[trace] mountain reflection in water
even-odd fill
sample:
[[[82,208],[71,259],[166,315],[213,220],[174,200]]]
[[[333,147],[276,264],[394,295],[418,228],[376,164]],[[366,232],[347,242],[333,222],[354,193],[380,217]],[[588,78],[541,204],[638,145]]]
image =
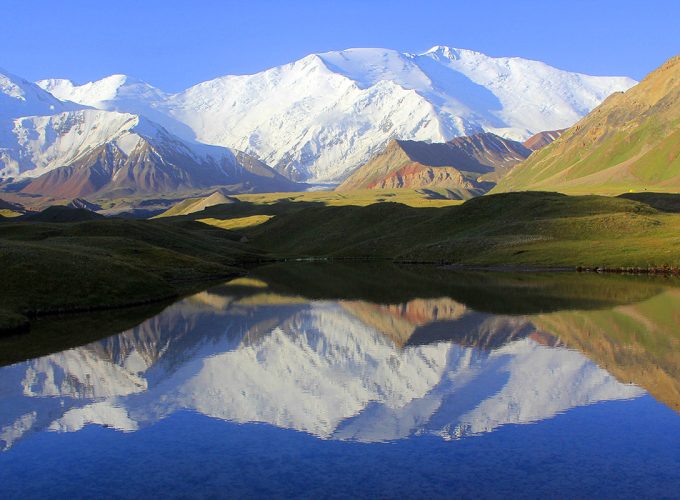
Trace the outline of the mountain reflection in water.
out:
[[[352,299],[308,298],[277,292],[275,286],[249,278],[196,294],[180,301],[131,330],[85,346],[0,368],[0,446],[7,450],[29,433],[39,431],[75,432],[92,423],[130,432],[151,425],[179,410],[189,410],[232,422],[257,422],[302,431],[324,439],[378,442],[429,434],[448,440],[490,432],[505,424],[524,424],[547,419],[572,408],[604,401],[638,398],[647,390],[670,406],[678,406],[678,335],[680,290],[655,287],[649,297],[636,297],[633,302],[602,309],[561,310],[515,315],[480,312],[449,296],[416,298],[388,304]]]

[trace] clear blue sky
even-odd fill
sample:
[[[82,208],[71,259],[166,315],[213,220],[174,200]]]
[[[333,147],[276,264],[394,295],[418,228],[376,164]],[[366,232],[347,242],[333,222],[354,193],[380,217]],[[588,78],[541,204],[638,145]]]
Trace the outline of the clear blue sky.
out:
[[[680,0],[446,0],[317,0],[164,1],[152,0],[0,0],[2,27],[0,67],[31,80],[52,77],[69,78],[81,83],[115,73],[134,75],[165,90],[174,91],[220,75],[252,73],[317,52],[354,47],[386,47],[411,52],[421,52],[436,44],[477,50],[493,56],[518,56],[541,60],[559,68],[599,75],[625,75],[640,79],[670,56],[680,53]]]

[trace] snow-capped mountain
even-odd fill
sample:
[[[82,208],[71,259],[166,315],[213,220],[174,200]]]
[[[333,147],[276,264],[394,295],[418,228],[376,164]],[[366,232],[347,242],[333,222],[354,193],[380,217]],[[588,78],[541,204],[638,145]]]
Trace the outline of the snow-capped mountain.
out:
[[[71,102],[63,102],[37,85],[10,73],[0,68],[0,122],[24,116],[48,115],[80,108],[84,107]]]
[[[252,75],[226,76],[202,83],[175,94],[168,94],[140,81],[119,75],[82,85],[63,80],[46,80],[37,83],[59,98],[104,109],[143,114],[181,136],[210,144],[231,147],[250,153],[294,179],[328,182],[341,180],[379,151],[392,139],[444,142],[458,136],[487,131],[515,140],[523,140],[540,131],[569,127],[614,92],[629,89],[636,81],[623,77],[596,77],[559,70],[540,62],[517,58],[493,58],[478,52],[439,46],[417,55],[386,49],[354,49],[310,55],[297,61]]]
[[[136,114],[99,110],[84,105],[60,101],[36,85],[9,74],[0,74],[0,179],[32,179],[23,185],[23,192],[63,197],[77,197],[105,191],[128,194],[153,193],[231,185],[238,191],[267,190],[272,191],[295,190],[292,183],[260,161],[242,152],[223,147],[207,145],[179,138],[146,117]]]
[[[522,331],[521,318],[497,316],[472,311],[448,302],[450,314],[439,320],[438,313],[400,317],[418,328],[442,321],[455,331],[458,320],[464,323],[466,341],[442,340],[427,344],[403,345],[398,332],[387,333],[352,313],[374,305],[357,303],[307,302],[291,297],[251,296],[244,299],[205,291],[175,304],[156,317],[127,332],[93,344],[0,369],[0,440],[7,449],[28,432],[45,430],[74,432],[89,424],[101,424],[129,432],[152,424],[174,412],[189,409],[214,418],[237,422],[259,422],[306,432],[325,439],[352,439],[369,442],[399,439],[418,434],[432,434],[448,439],[488,432],[508,423],[522,424],[549,418],[572,407],[643,395],[643,389],[621,383],[580,353],[547,343]],[[422,311],[423,303],[385,309],[386,315],[401,311]],[[489,338],[504,339],[492,348],[484,347]],[[474,342],[475,333],[483,342]]]

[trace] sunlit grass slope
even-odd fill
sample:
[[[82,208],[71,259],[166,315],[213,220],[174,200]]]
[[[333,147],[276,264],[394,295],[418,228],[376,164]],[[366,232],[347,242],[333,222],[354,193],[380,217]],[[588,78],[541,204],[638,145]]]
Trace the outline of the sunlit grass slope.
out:
[[[197,219],[197,221],[205,224],[223,229],[234,230],[242,229],[259,225],[274,217],[271,215],[253,215],[253,216],[233,218],[231,219],[219,219],[213,218]]]
[[[382,190],[365,189],[351,192],[321,191],[282,193],[270,193],[235,195],[230,197],[248,203],[269,205],[280,202],[295,202],[316,203],[331,206],[364,206],[384,202],[395,202],[414,207],[432,207],[453,206],[461,203],[461,201],[447,198],[448,194],[445,189],[421,190],[402,189]],[[200,202],[201,198],[190,198],[180,202],[159,216],[164,217],[186,215],[195,213],[194,207]]]
[[[533,154],[504,177],[492,192],[504,192],[524,190],[546,190],[574,194],[600,194],[613,195],[634,191],[680,192],[680,56],[676,56],[646,77],[642,82],[625,93],[616,93],[550,145]]]

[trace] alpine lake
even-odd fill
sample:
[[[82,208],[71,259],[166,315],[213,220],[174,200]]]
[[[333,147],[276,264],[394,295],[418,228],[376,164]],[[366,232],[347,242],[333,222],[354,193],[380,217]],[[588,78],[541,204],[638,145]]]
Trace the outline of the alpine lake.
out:
[[[100,498],[227,497],[231,498],[596,497],[607,498],[678,497],[680,489],[680,278],[563,272],[478,272],[447,268],[366,263],[285,263],[257,267],[248,274],[166,305],[36,320],[30,333],[0,339],[0,482],[0,498]],[[55,338],[51,352],[35,352],[30,359],[14,359],[8,352],[29,352],[36,338]],[[105,329],[121,324],[116,334]]]

